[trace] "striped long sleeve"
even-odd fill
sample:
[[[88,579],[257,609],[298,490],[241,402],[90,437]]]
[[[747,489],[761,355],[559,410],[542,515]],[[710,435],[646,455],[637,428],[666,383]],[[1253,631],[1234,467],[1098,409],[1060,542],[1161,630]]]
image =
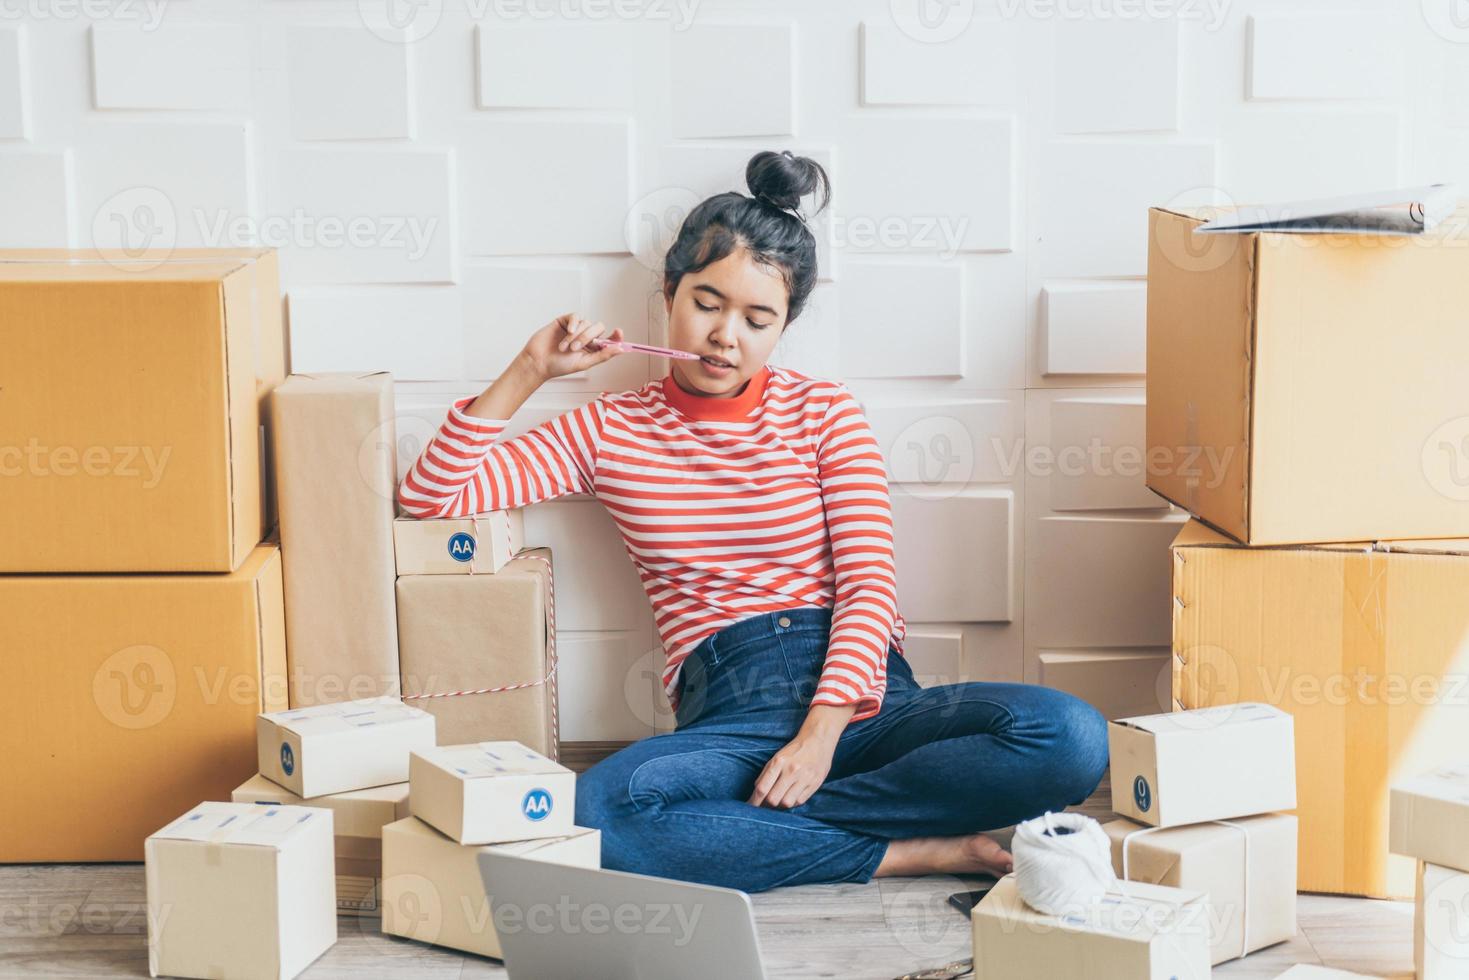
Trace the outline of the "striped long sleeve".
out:
[[[818,455],[818,473],[834,571],[835,600],[826,663],[813,700],[814,704],[857,704],[853,722],[878,713],[886,687],[886,658],[898,618],[891,510],[884,462],[874,435],[853,396],[840,388],[832,399],[821,426]]]
[[[441,427],[405,477],[399,489],[399,500],[407,513],[417,518],[452,517],[520,507],[570,494],[593,492],[592,477],[602,422],[602,405],[596,400],[557,417],[513,439],[496,442],[509,420],[488,420],[469,415],[465,410],[474,400],[473,395],[454,403]]]

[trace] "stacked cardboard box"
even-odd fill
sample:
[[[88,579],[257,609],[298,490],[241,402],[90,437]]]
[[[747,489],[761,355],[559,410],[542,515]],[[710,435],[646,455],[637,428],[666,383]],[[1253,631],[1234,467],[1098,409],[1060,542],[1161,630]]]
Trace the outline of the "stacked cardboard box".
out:
[[[1293,721],[1289,715],[1260,702],[1122,719],[1109,724],[1110,773],[1114,809],[1124,817],[1103,826],[1111,841],[1114,870],[1122,880],[1195,890],[1208,896],[1209,961],[1214,965],[1291,938],[1296,933],[1296,883],[1297,819],[1281,811],[1296,806]]]
[[[1281,706],[1295,717],[1300,781],[1300,889],[1398,898],[1413,895],[1414,865],[1388,853],[1388,788],[1393,779],[1450,761],[1469,728],[1447,697],[1465,680],[1469,541],[1451,540],[1469,535],[1469,497],[1455,468],[1469,422],[1469,389],[1461,378],[1469,343],[1458,313],[1469,298],[1469,254],[1450,232],[1457,220],[1414,238],[1272,231],[1234,234],[1196,234],[1204,214],[1155,208],[1149,215],[1147,402],[1148,486],[1197,518],[1182,529],[1173,547],[1173,699],[1180,710],[1254,700]]]
[[[0,381],[5,407],[0,413],[0,611],[8,647],[25,655],[10,658],[0,721],[7,792],[0,804],[0,861],[137,861],[147,834],[202,798],[221,797],[250,771],[255,714],[286,705],[284,617],[280,554],[269,536],[275,518],[268,469],[270,397],[286,373],[276,253],[262,249],[176,250],[163,261],[137,262],[124,255],[58,250],[0,251]]]
[[[1416,980],[1448,980],[1469,975],[1469,832],[1469,764],[1442,767],[1392,786],[1390,828],[1392,852],[1416,859],[1414,952]]]
[[[573,826],[575,773],[514,740],[415,750],[410,763],[410,806],[413,815],[383,828],[383,897],[382,926],[383,932],[493,957],[502,955],[494,924],[495,909],[478,867],[477,854],[490,849],[547,861],[593,868],[600,866],[600,831]]]
[[[394,529],[398,576],[396,585],[402,698],[436,715],[440,744],[460,744],[490,740],[516,740],[553,759],[559,758],[554,597],[551,554],[546,548],[525,549],[521,513],[500,511],[462,519],[398,520]]]

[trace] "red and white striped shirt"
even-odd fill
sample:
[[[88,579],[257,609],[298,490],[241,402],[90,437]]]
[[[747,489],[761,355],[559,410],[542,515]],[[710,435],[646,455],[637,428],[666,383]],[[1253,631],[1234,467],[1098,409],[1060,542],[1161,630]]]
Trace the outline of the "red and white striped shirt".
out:
[[[897,611],[891,513],[883,457],[852,393],[838,384],[767,365],[733,399],[689,395],[669,376],[634,391],[609,393],[511,439],[497,441],[508,420],[485,420],[464,412],[474,397],[460,399],[400,485],[399,500],[410,515],[422,518],[460,516],[527,505],[572,493],[595,494],[616,523],[652,605],[667,658],[661,680],[676,707],[681,662],[708,636],[744,618],[805,605],[833,609],[827,658],[812,704],[857,705],[852,721],[877,714],[885,691],[888,644],[901,652],[906,626]]]

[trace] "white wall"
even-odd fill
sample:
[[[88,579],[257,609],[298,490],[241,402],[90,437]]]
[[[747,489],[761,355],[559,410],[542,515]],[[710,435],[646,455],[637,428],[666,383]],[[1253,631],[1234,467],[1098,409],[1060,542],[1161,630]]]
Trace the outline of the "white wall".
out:
[[[1045,681],[1089,694],[1110,713],[1153,706],[1169,639],[1167,544],[1179,520],[1111,455],[1142,443],[1145,206],[1172,201],[1265,200],[1469,177],[1469,30],[1450,18],[1450,0],[1270,4],[1248,0],[924,0],[920,0],[734,3],[717,0],[395,0],[398,28],[378,16],[384,1],[0,0],[0,245],[282,244],[296,370],[390,368],[398,378],[404,449],[411,454],[453,397],[480,390],[532,329],[570,308],[620,326],[634,339],[660,340],[654,266],[658,247],[695,199],[730,186],[752,151],[788,147],[818,156],[833,172],[836,208],[823,219],[822,284],[779,355],[791,367],[847,380],[865,403],[893,470],[902,599],[917,672],[935,677]],[[530,536],[557,549],[565,738],[635,738],[670,720],[655,709],[657,646],[650,616],[619,542],[594,502],[573,499],[533,509]],[[606,390],[641,385],[657,365],[633,355],[547,387],[525,411],[522,428]],[[1095,440],[1109,455],[1063,472],[1025,463],[1021,450],[1085,448]]]

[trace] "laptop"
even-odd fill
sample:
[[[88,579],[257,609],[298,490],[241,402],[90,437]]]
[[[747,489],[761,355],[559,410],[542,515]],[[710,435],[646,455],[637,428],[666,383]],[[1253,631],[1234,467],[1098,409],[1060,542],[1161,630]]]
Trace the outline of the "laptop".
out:
[[[563,865],[509,854],[484,852],[478,858],[482,878],[491,901],[492,921],[501,943],[504,964],[511,980],[658,980],[765,980],[750,897],[741,891],[619,871]]]

